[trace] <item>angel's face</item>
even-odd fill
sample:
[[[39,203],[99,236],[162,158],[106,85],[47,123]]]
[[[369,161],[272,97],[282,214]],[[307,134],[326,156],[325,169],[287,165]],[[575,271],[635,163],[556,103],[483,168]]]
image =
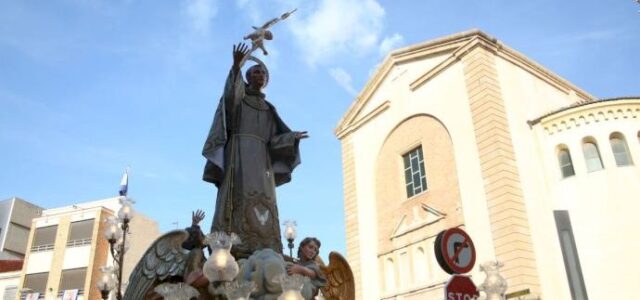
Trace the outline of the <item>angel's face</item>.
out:
[[[318,252],[318,245],[313,241],[311,241],[303,246],[302,247],[302,255],[301,259],[305,261],[312,260],[317,256]]]

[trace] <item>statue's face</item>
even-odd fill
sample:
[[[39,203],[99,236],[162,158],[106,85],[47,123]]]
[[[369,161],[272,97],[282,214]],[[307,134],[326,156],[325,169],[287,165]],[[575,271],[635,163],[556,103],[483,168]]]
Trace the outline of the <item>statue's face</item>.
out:
[[[248,80],[249,85],[253,88],[258,90],[265,86],[266,78],[266,73],[264,69],[258,65],[253,67],[249,70],[247,81]]]
[[[315,258],[315,257],[318,253],[318,245],[313,241],[311,241],[303,246],[302,249],[302,256],[304,256],[300,259],[307,260],[311,260]]]

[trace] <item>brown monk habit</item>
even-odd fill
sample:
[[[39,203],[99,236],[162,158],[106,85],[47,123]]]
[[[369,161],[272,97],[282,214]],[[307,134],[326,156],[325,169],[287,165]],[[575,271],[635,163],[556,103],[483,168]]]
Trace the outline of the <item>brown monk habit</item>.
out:
[[[242,243],[233,247],[232,252],[236,258],[247,257],[256,250],[270,248],[278,253],[282,252],[279,220],[276,199],[275,186],[290,182],[293,169],[300,163],[298,141],[294,134],[279,117],[274,107],[265,100],[265,95],[258,91],[250,90],[242,79],[241,72],[235,75],[232,69],[227,79],[224,92],[217,110],[202,153],[207,159],[203,176],[203,180],[214,183],[218,188],[215,210],[211,231],[235,232],[241,238]]]

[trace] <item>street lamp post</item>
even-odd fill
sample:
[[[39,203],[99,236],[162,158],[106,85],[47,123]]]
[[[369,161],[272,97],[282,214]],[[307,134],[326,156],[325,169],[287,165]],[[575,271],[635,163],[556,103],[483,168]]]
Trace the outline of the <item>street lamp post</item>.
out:
[[[296,227],[297,225],[295,221],[291,220],[288,220],[283,223],[284,227],[285,226],[284,232],[285,237],[288,242],[288,247],[290,251],[290,257],[293,258],[292,251],[292,250],[294,246],[293,240],[294,241],[296,237]]]
[[[117,300],[122,300],[122,291],[124,256],[128,249],[127,244],[127,236],[129,233],[129,224],[133,216],[132,201],[125,196],[121,196],[120,201],[122,205],[117,213],[117,217],[108,217],[107,224],[104,234],[110,245],[110,251],[114,261],[114,265],[117,270],[116,278],[114,280],[113,268],[103,267],[103,279],[98,285],[102,295],[102,299],[108,299],[111,290],[115,288]]]

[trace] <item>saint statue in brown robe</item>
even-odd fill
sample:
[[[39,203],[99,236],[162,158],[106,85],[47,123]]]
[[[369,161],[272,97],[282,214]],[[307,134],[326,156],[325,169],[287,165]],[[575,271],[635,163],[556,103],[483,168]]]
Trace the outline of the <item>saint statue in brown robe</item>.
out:
[[[213,123],[203,149],[203,155],[207,159],[203,179],[216,185],[218,190],[214,216],[211,231],[235,232],[241,239],[242,243],[232,248],[232,254],[237,258],[249,257],[255,250],[270,248],[278,253],[282,252],[280,228],[276,199],[275,186],[290,182],[292,170],[300,163],[298,145],[300,139],[308,137],[306,132],[292,132],[279,117],[273,105],[266,101],[261,89],[267,81],[267,69],[257,64],[246,71],[247,83],[242,79],[240,64],[249,51],[243,43],[233,49],[234,63],[227,79],[224,92],[214,118]]]

